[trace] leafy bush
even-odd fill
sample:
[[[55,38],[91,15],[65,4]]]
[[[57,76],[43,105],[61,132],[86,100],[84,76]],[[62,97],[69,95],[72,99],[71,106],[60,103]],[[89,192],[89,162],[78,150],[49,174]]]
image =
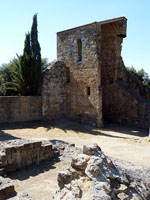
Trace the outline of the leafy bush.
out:
[[[47,65],[47,58],[41,59],[41,55],[40,51],[41,51],[40,45],[38,41],[37,19],[37,15],[36,13],[33,17],[33,21],[31,29],[31,32],[27,33],[26,36],[25,40],[24,45],[23,55],[19,56],[17,54],[17,58],[12,59],[8,64],[3,64],[0,68],[0,94],[1,96],[22,95],[39,95],[40,93],[40,84],[42,73],[45,69]]]
[[[17,95],[18,93],[14,88],[13,84],[14,74],[16,73],[17,69],[17,65],[19,62],[20,61],[16,58],[15,58],[12,60],[7,64],[2,64],[2,66],[0,68],[0,95],[2,96],[6,96]]]
[[[22,56],[17,56],[17,57],[13,59],[8,63],[2,64],[0,67],[0,96],[11,96],[16,95],[14,96],[22,95],[23,90],[24,89],[20,86],[24,84],[20,82],[23,81],[22,78],[20,70],[21,70],[20,61],[20,57]],[[47,58],[43,58],[42,61],[42,72],[46,69],[48,62]]]
[[[148,73],[143,70],[145,69],[136,70],[133,66],[131,67],[126,67],[127,71],[134,75],[135,76],[145,85],[146,85],[150,86],[150,77]]]

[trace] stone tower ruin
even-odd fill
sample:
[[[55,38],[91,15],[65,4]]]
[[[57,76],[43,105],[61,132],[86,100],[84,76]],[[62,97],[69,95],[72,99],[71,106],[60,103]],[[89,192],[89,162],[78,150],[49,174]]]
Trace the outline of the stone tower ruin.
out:
[[[57,33],[57,61],[50,64],[45,73],[43,81],[42,94],[42,107],[43,117],[46,119],[67,118],[79,121],[100,127],[103,125],[103,121],[117,122],[127,124],[132,124],[144,127],[148,127],[149,123],[150,105],[150,90],[137,81],[126,70],[121,55],[122,44],[123,40],[126,36],[127,19],[124,17],[120,17],[112,19],[89,24],[63,31]]]

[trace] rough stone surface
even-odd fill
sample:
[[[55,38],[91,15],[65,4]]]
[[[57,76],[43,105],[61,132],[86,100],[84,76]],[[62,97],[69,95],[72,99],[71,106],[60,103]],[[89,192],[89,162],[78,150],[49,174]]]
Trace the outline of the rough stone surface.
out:
[[[121,17],[115,19],[98,22],[78,27],[57,33],[57,57],[58,61],[50,64],[43,78],[42,101],[42,107],[44,119],[68,118],[95,126],[102,126],[104,121],[118,122],[124,124],[129,124],[148,128],[150,120],[150,88],[142,85],[139,81],[126,70],[121,57],[121,53],[123,38],[126,37],[126,33],[127,21],[125,17]]]
[[[16,139],[18,140],[13,140],[5,142],[0,142],[0,165],[1,173],[5,173],[15,171],[20,168],[27,166],[28,166],[35,163],[38,164],[40,161],[48,159],[53,158],[59,155],[59,153],[55,147],[53,147],[52,143],[49,141],[36,141],[21,139]]]
[[[74,168],[81,169],[85,169],[88,161],[90,158],[90,157],[84,154],[79,154],[79,155],[73,158],[72,159],[71,166]]]
[[[52,158],[56,158],[59,154],[63,154],[61,152],[70,147],[70,149],[73,148],[70,152],[75,152],[75,148],[76,149],[73,144],[69,144],[64,142],[54,140],[52,141],[36,141],[24,139],[18,139],[14,140],[6,141],[4,142],[0,142],[0,169],[4,169],[2,174],[5,175],[9,172],[11,172],[23,167],[28,166],[34,163],[38,164],[40,161]],[[9,198],[9,199],[14,200],[31,200],[33,199],[27,195],[29,194],[23,193],[16,193],[15,190],[14,185],[13,185],[7,181],[7,179],[0,176],[0,200],[5,200]],[[74,174],[74,168],[71,173]]]
[[[98,148],[99,148],[99,152],[101,150],[99,146],[96,144],[90,144],[88,145],[84,145],[83,148],[83,153],[89,155],[94,155],[95,153],[95,151],[96,153]]]
[[[59,160],[63,160],[69,163],[70,167],[60,171],[57,178],[60,189],[54,196],[53,199],[58,200],[68,200],[72,199],[77,200],[81,199],[92,200],[117,200],[121,199],[128,200],[150,200],[150,168],[139,166],[134,165],[117,159],[111,159],[104,155],[100,147],[96,144],[84,145],[83,150],[76,148],[74,144],[70,144],[62,141],[54,140],[52,141],[42,141],[42,145],[46,148],[51,144],[55,150],[59,151],[61,155]],[[5,191],[4,195],[8,194],[13,197],[9,198],[12,200],[32,200],[28,195],[24,193],[20,194],[15,194],[14,186],[8,183],[6,179],[0,177],[0,193],[3,187]],[[13,148],[17,147],[17,142],[19,146],[25,144],[31,144],[31,141],[19,140],[17,141],[6,142],[3,147],[1,152],[5,153],[5,145]],[[39,146],[39,144],[34,143],[34,145]],[[8,198],[9,197],[5,198],[1,200],[8,199]],[[83,154],[84,151],[87,154]],[[29,145],[27,146],[30,150]],[[4,196],[0,196],[1,198]]]
[[[148,128],[150,119],[150,88],[143,86],[141,82],[134,77],[126,70],[123,62],[121,57],[121,53],[123,38],[119,33],[121,33],[121,28],[120,31],[118,26],[120,22],[111,24],[109,23],[101,25],[101,43],[98,44],[101,46],[101,71],[102,97],[103,107],[102,109],[103,119],[109,121],[114,122],[118,122],[123,124],[127,124],[139,126]],[[126,24],[122,22],[122,27],[126,27]]]
[[[127,21],[125,17],[122,17],[100,22],[96,22],[57,33],[57,61],[49,64],[44,74],[41,89],[42,93],[42,97],[0,97],[0,123],[7,122],[41,120],[39,119],[52,120],[63,118],[67,118],[75,120],[95,126],[101,127],[105,121],[117,122],[123,124],[127,124],[147,128],[149,127],[150,119],[150,87],[142,85],[140,81],[126,70],[121,56],[121,52],[123,39],[126,35]]]
[[[60,159],[65,161],[71,163],[73,157],[75,157],[80,153],[82,153],[82,149],[75,147],[75,144],[71,143],[69,143],[59,140],[53,140],[49,141],[53,144],[54,148],[56,148],[59,152],[60,156],[61,154]]]
[[[99,53],[99,48],[97,48],[97,43],[99,31],[99,27],[94,23],[90,26],[85,26],[72,30],[65,31],[63,32],[57,33],[57,50],[58,60],[65,62],[67,69],[68,67],[70,81],[65,85],[66,99],[66,113],[67,117],[76,120],[93,125],[102,126],[102,97],[100,91],[101,86],[100,65],[98,57]],[[79,54],[78,41],[80,40],[82,44],[81,60],[79,60]]]
[[[2,97],[1,95],[0,100],[0,123],[13,122],[27,121],[40,120],[42,119],[41,102],[41,97],[39,96],[20,96]]]
[[[0,175],[0,200],[5,200],[15,195],[15,193],[14,186],[2,177]]]
[[[59,62],[54,62],[49,65],[44,74],[44,77],[42,87],[42,111],[43,119],[47,120],[51,120],[55,119],[62,118],[65,116],[66,108],[65,100],[66,98],[65,90],[66,76],[66,66],[63,62],[57,61]]]
[[[83,146],[86,150],[90,148],[90,152],[95,152],[86,157],[89,159],[84,159],[86,163],[83,168],[79,168],[73,165],[65,170],[60,172],[58,175],[58,183],[61,189],[54,195],[53,199],[58,200],[80,199],[93,200],[120,200],[118,199],[125,200],[150,200],[150,168],[139,166],[134,165],[120,160],[112,160],[104,155],[100,148],[95,144],[91,145]],[[79,154],[79,162],[81,158],[83,158],[83,154]],[[72,162],[78,163],[78,160],[73,158]]]
[[[64,188],[62,192],[60,193],[58,192],[56,196],[57,197],[55,197],[52,199],[59,200],[64,199],[64,196],[66,200],[70,200],[70,199],[74,200],[78,200],[82,198],[80,198],[81,196],[81,190],[77,183],[73,181],[65,187]]]

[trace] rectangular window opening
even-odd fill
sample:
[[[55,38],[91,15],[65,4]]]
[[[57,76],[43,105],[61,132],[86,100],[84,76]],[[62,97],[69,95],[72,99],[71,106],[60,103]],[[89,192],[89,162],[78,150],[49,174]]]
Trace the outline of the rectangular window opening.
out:
[[[70,83],[70,71],[68,67],[66,69],[66,83]]]
[[[87,94],[89,97],[91,93],[90,88],[91,87],[87,87]]]
[[[78,61],[82,61],[82,43],[81,39],[79,39],[78,38],[77,43],[78,57]]]

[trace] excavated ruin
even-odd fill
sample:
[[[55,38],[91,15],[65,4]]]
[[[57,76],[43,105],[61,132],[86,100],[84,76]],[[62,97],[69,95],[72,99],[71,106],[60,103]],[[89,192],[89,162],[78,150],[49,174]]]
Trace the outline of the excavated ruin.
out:
[[[53,200],[71,200],[69,199],[78,200],[80,199],[85,200],[145,200],[150,200],[150,168],[135,165],[119,160],[110,158],[105,155],[97,144],[84,145],[83,150],[75,147],[75,145],[60,141],[55,140],[51,141],[43,141],[39,142],[19,139],[5,142],[1,142],[0,156],[1,166],[6,169],[1,171],[0,182],[0,200],[10,199],[13,200],[33,200],[25,191],[18,193],[15,190],[15,186],[10,183],[4,176],[10,171],[14,171],[25,166],[29,166],[34,163],[38,164],[40,161],[55,158],[59,156],[60,161],[66,161],[68,167],[58,173],[58,178],[57,176],[58,184],[60,189],[53,195]],[[13,164],[9,164],[11,159],[13,159]],[[30,155],[30,157],[26,157],[25,154]],[[38,155],[37,152],[41,152]],[[16,167],[10,167],[11,165]]]
[[[100,147],[96,144],[88,145],[83,146],[83,152],[79,154],[74,156],[71,160],[71,166],[64,170],[59,172],[58,177],[58,183],[61,190],[57,191],[53,198],[55,200],[70,200],[68,199],[77,200],[79,199],[94,200],[146,200],[150,199],[150,169],[138,166],[132,165],[131,163],[127,163],[119,160],[113,160],[104,155]]]

